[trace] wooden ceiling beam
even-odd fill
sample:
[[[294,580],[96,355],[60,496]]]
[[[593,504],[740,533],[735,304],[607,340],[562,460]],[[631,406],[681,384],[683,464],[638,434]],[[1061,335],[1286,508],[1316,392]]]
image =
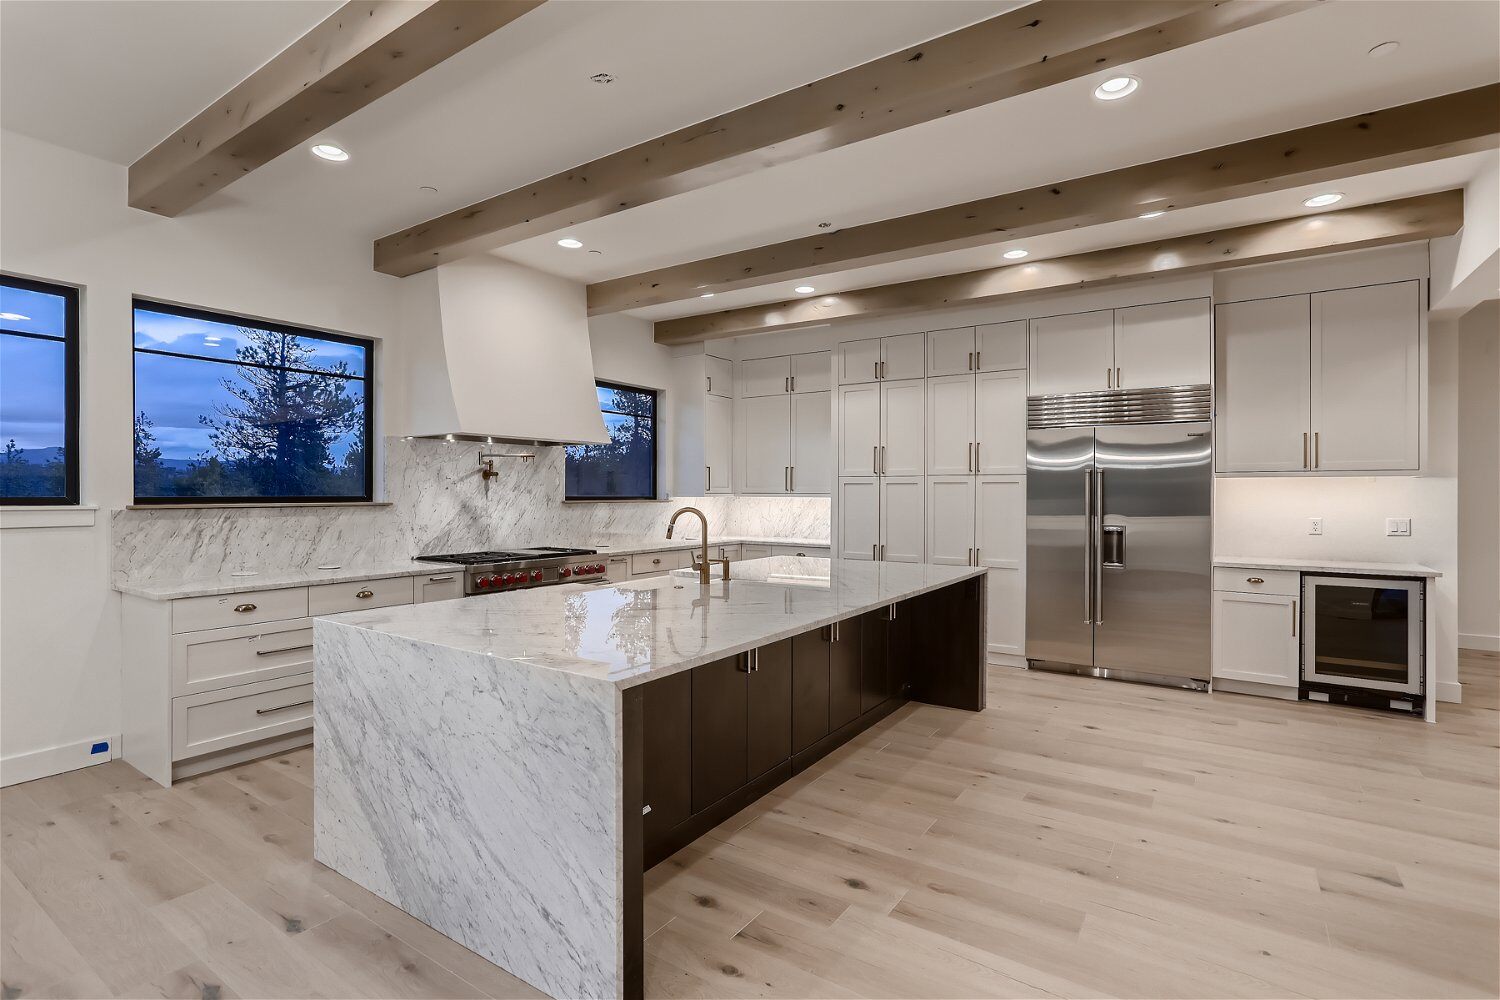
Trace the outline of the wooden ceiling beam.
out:
[[[1354,175],[1421,163],[1494,147],[1500,132],[1500,83],[1211,149],[852,228],[750,249],[592,284],[587,290],[590,315],[597,315],[854,268],[1009,241],[1133,218],[1150,209],[1181,209],[1331,181]]]
[[[656,343],[675,345],[908,312],[981,304],[1015,296],[1089,287],[1124,281],[1177,276],[1188,273],[1429,239],[1452,234],[1463,225],[1463,192],[1455,190],[1411,198],[1038,261],[659,322],[654,325]]]
[[[1315,0],[1037,0],[1007,13],[559,173],[379,239],[374,246],[376,271],[403,276],[740,176],[1070,80],[1315,7]]]
[[[544,0],[357,0],[347,3],[135,162],[128,172],[128,204],[169,218],[174,216],[537,7]]]

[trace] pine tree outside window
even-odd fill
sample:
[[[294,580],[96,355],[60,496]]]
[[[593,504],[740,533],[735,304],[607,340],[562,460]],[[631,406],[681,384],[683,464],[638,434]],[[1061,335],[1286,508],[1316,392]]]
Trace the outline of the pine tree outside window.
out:
[[[0,275],[0,504],[11,506],[79,504],[78,290],[72,287]]]
[[[565,455],[565,497],[569,500],[655,499],[657,487],[656,423],[657,395],[656,391],[597,381],[596,394],[610,439],[608,444],[568,445]]]
[[[370,341],[148,301],[135,300],[135,396],[133,435],[135,499],[140,504],[370,501],[373,489],[373,402]]]

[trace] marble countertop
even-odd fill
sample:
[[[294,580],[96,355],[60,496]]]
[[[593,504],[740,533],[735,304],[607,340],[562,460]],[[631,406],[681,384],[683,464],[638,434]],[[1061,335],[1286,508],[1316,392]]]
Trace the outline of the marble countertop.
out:
[[[331,569],[306,569],[258,572],[248,576],[236,576],[230,573],[201,577],[186,576],[170,580],[139,582],[117,579],[112,584],[114,589],[123,593],[154,600],[167,600],[316,585],[429,574],[440,575],[463,571],[464,567],[455,564],[420,562],[408,559],[389,563],[361,565],[341,565]]]
[[[985,568],[783,557],[735,563],[730,581],[716,580],[706,587],[674,574],[613,585],[569,585],[476,596],[471,599],[378,609],[329,616],[329,621],[410,641],[485,655],[520,666],[555,670],[625,688],[797,634],[963,580],[984,575]]]
[[[340,566],[330,569],[291,569],[259,571],[247,576],[238,576],[228,573],[204,576],[187,575],[166,580],[136,581],[116,577],[112,585],[116,591],[153,600],[168,600],[374,579],[461,572],[464,567],[454,564],[401,560],[382,564]],[[582,542],[571,547],[596,549],[601,556],[619,555],[698,548],[701,543],[695,539],[676,538],[672,540],[631,536],[594,543]],[[710,538],[710,545],[743,543],[829,547],[829,540],[745,537]]]
[[[1264,558],[1214,557],[1213,562],[1214,567],[1236,568],[1258,570],[1279,570],[1312,573],[1343,573],[1405,577],[1437,578],[1443,576],[1442,572],[1421,564],[1409,563],[1393,563],[1333,560],[1274,559]]]

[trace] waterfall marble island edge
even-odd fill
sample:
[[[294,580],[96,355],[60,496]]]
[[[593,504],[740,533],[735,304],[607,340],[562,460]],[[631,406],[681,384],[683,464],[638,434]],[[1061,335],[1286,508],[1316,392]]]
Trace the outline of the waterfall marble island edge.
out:
[[[985,578],[981,568],[778,557],[735,564],[736,579],[700,585],[696,579],[670,575],[613,586],[566,586],[316,619],[314,855],[319,861],[556,998],[638,996],[642,985],[641,882],[644,869],[911,699],[975,710],[983,707]],[[784,698],[784,746],[725,786],[721,771],[722,732],[706,730],[690,743],[688,709],[723,712],[725,699],[764,683]],[[693,800],[666,839],[643,830],[663,745],[681,737],[682,783],[693,782]],[[865,670],[863,705],[856,662],[851,716],[838,715],[840,653],[852,638]],[[813,668],[834,688],[831,723],[827,699],[793,702],[793,666],[800,691]],[[816,743],[794,741],[791,714],[803,728],[811,711],[826,713]],[[748,726],[751,743],[778,731],[775,719]],[[750,694],[750,714],[764,710],[765,694]],[[705,782],[719,781],[710,801],[699,802]],[[682,718],[666,713],[681,693]],[[662,796],[654,822],[672,811]]]

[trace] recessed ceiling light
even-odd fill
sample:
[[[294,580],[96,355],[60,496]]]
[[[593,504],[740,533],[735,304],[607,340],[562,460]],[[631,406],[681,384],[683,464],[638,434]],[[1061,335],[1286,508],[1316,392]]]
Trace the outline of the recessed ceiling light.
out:
[[[1140,85],[1139,79],[1133,76],[1126,75],[1108,79],[1099,85],[1093,95],[1100,100],[1111,101],[1123,98],[1134,92]]]
[[[562,238],[557,241],[557,245],[565,248],[574,249],[583,247],[583,243],[577,239],[571,238]]]
[[[1007,251],[1002,255],[1005,259],[1015,260],[1024,258],[1029,255],[1029,251],[1020,248]]]
[[[1344,196],[1342,192],[1328,192],[1315,195],[1304,200],[1303,205],[1310,208],[1316,208],[1325,207],[1336,203],[1342,200]]]
[[[815,287],[808,285],[800,285],[795,287],[794,291],[798,294],[806,295],[807,294],[811,294],[815,292]]]
[[[1138,218],[1143,219],[1150,219],[1157,218],[1165,214],[1165,210],[1151,210],[1139,215]]]
[[[1390,55],[1396,52],[1400,46],[1400,42],[1393,40],[1388,40],[1380,43],[1374,46],[1368,51],[1368,55],[1375,58],[1382,58]]]
[[[710,298],[714,297],[715,293],[713,292],[705,292],[700,295],[700,298]]]
[[[350,157],[348,152],[340,146],[326,143],[321,143],[311,146],[311,152],[316,156],[325,160],[337,162],[347,161]]]
[[[0,312],[0,320],[7,321],[26,321],[31,320],[29,316],[13,312]]]

